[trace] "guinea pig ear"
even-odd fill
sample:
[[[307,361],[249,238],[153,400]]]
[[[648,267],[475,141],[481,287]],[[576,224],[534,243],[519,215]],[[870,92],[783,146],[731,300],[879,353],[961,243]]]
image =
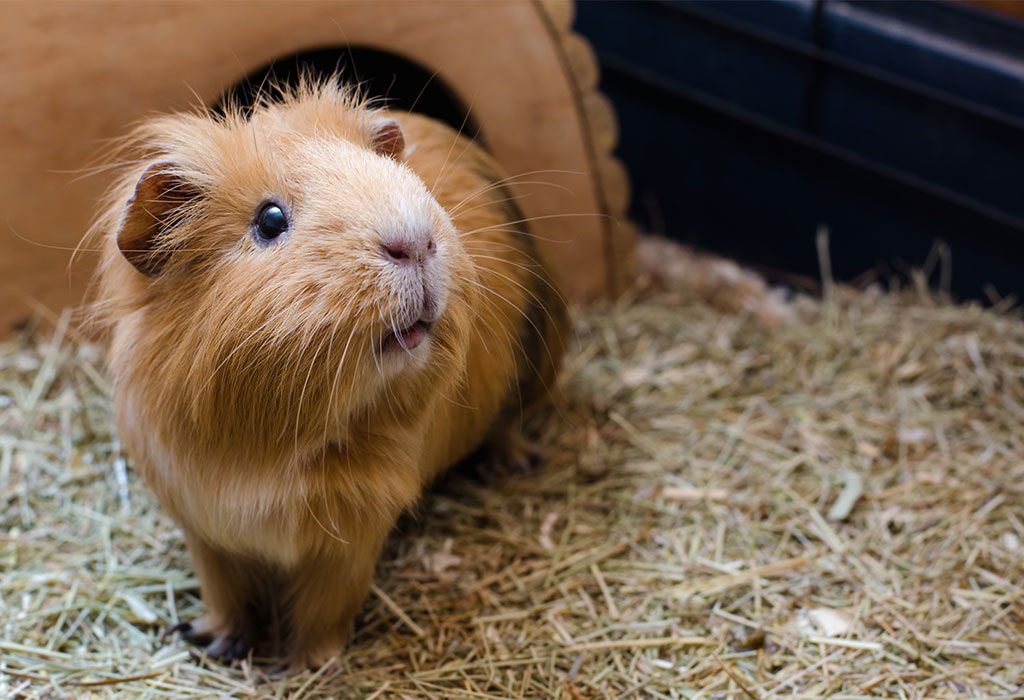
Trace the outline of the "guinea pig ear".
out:
[[[395,119],[386,118],[377,121],[373,126],[373,133],[371,139],[371,146],[376,153],[399,160],[405,151],[405,140],[401,127]]]
[[[141,273],[150,277],[156,276],[168,261],[172,251],[168,246],[161,246],[162,239],[184,207],[200,194],[196,187],[177,174],[178,168],[171,162],[157,162],[147,167],[138,180],[133,194],[128,201],[115,239],[123,256]]]

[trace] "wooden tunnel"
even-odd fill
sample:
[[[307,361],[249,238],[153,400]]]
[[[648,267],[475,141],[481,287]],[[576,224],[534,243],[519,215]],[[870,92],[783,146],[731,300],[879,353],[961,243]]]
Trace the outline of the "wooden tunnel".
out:
[[[70,252],[84,234],[109,179],[105,174],[82,175],[103,151],[104,140],[119,136],[145,115],[193,107],[197,100],[211,106],[247,78],[286,58],[313,51],[348,52],[357,74],[362,50],[404,62],[453,97],[447,111],[463,115],[509,174],[536,173],[513,186],[526,216],[538,218],[533,225],[570,298],[584,302],[617,291],[629,274],[633,238],[622,217],[628,201],[628,182],[623,167],[610,155],[618,137],[611,105],[597,90],[597,66],[591,47],[570,29],[574,7],[567,1],[514,0],[506,2],[356,2],[338,0],[321,2],[85,3],[23,3],[6,6],[0,29],[0,67],[5,78],[0,115],[0,193],[3,251],[0,255],[0,335],[42,307],[54,311],[79,302],[91,272],[92,257],[87,255],[69,268]],[[384,75],[392,88],[422,90],[408,75]]]

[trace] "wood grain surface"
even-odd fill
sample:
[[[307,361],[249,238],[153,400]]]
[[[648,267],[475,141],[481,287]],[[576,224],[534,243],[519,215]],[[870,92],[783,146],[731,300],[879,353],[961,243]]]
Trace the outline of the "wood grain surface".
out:
[[[212,103],[248,74],[272,61],[309,49],[354,46],[390,51],[436,72],[469,108],[491,150],[510,174],[555,170],[523,178],[557,185],[517,184],[525,215],[538,218],[533,224],[570,297],[580,301],[595,299],[620,286],[629,275],[633,234],[620,219],[628,199],[628,179],[611,152],[617,138],[613,111],[596,89],[597,69],[590,46],[570,30],[573,6],[563,0],[399,2],[102,2],[18,2],[5,4],[5,20],[0,25],[0,65],[5,80],[0,92],[0,196],[3,251],[0,255],[0,335],[41,305],[55,312],[80,301],[94,261],[87,251],[69,270],[70,251],[84,234],[109,177],[87,170],[103,154],[104,144],[147,115]]]

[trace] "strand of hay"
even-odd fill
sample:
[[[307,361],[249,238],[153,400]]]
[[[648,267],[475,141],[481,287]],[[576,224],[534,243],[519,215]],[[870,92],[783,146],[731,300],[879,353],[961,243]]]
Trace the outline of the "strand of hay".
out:
[[[109,390],[98,349],[70,342],[65,319],[54,334],[29,333],[0,347],[0,695],[7,697],[145,696],[150,697],[280,696],[489,698],[696,697],[1008,697],[1024,693],[1024,329],[1018,313],[942,304],[922,295],[850,292],[836,287],[825,304],[801,300],[793,308],[797,321],[770,327],[742,316],[724,314],[685,292],[660,293],[585,314],[578,322],[578,343],[565,372],[565,402],[535,423],[551,462],[533,474],[492,487],[463,472],[447,477],[395,534],[348,653],[315,672],[271,680],[249,661],[231,668],[197,657],[165,628],[201,613],[197,587],[180,534],[126,467],[111,429]]]

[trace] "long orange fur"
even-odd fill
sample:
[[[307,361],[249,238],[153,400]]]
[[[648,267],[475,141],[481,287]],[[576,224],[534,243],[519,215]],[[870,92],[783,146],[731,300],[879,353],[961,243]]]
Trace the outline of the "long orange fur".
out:
[[[114,186],[92,230],[103,242],[94,309],[108,333],[119,435],[134,466],[184,531],[201,587],[207,615],[191,624],[191,635],[208,638],[211,654],[243,649],[267,630],[279,630],[291,669],[318,665],[340,650],[369,587],[382,546],[395,522],[439,473],[490,439],[501,440],[521,408],[550,389],[563,349],[567,312],[504,185],[499,170],[483,150],[447,127],[421,116],[375,111],[332,82],[306,83],[247,114],[235,109],[220,117],[199,113],[156,117],[129,137],[120,155],[131,163]],[[393,329],[407,302],[380,263],[377,232],[408,208],[428,213],[442,263],[448,305],[431,333],[429,351],[410,358],[381,356],[380,338]],[[268,196],[284,199],[294,217],[288,240],[272,248],[255,246],[250,234],[253,212]],[[166,211],[140,210],[140,176],[159,163],[181,188],[167,191]],[[151,250],[122,252],[116,237],[131,217],[152,217],[161,227]],[[373,126],[385,115],[400,123],[407,148],[394,159],[372,151]],[[160,268],[147,276],[126,257],[137,253]]]

